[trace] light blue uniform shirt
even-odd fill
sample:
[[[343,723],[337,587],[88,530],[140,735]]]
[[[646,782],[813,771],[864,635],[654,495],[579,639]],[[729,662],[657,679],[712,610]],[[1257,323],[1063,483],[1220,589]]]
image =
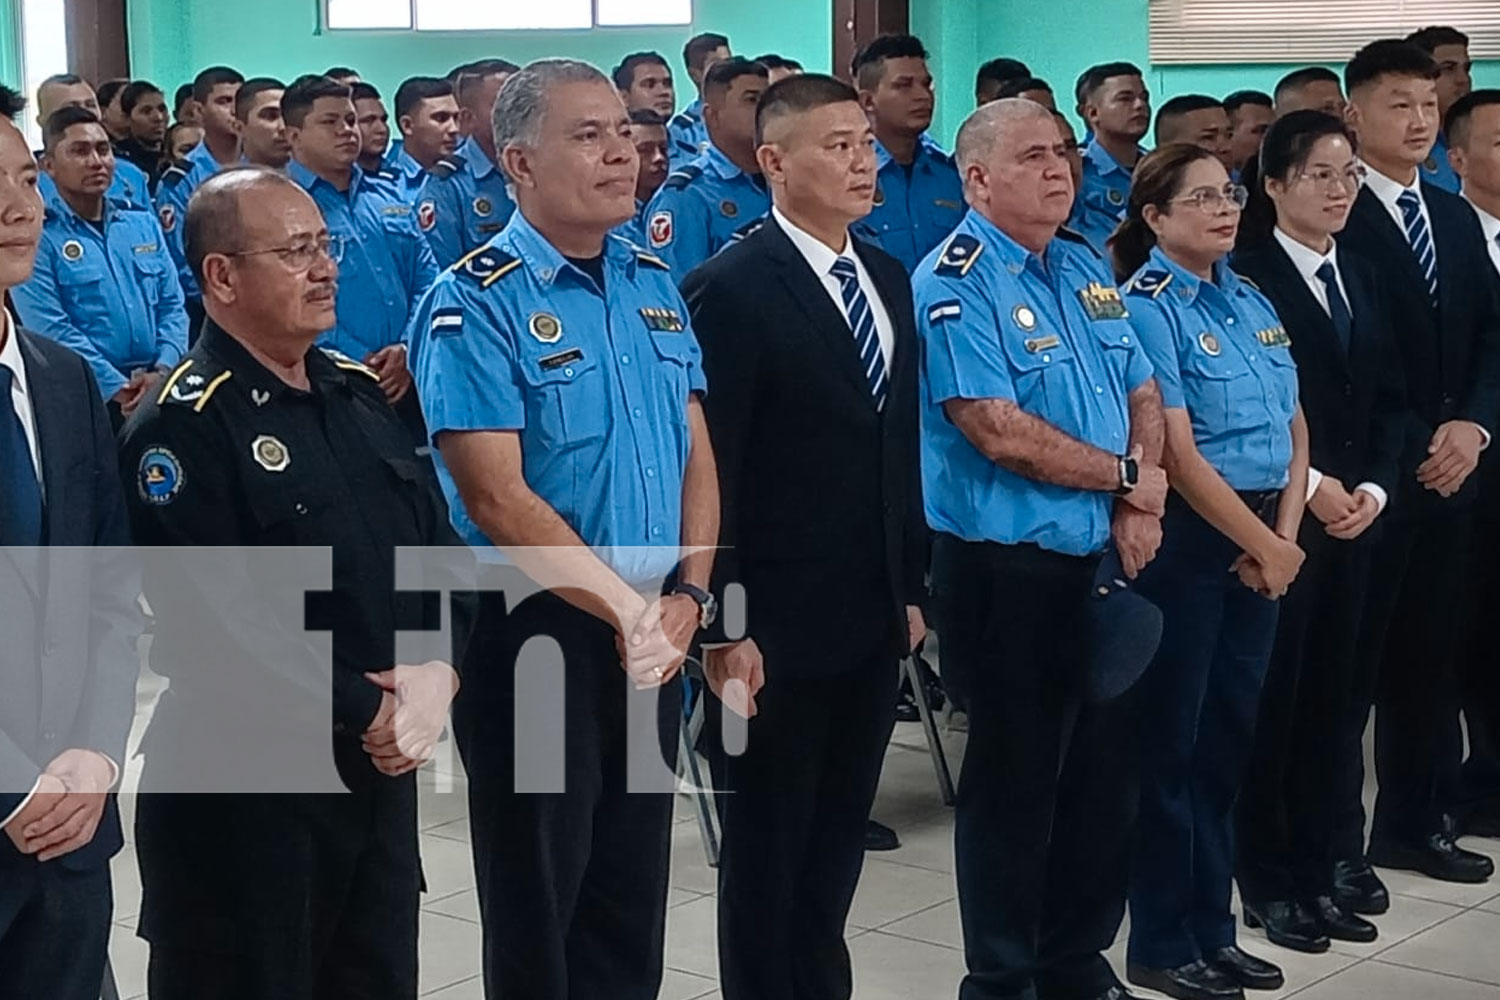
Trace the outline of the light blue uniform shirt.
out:
[[[1215,266],[1215,281],[1203,281],[1156,249],[1142,268],[1123,287],[1133,326],[1155,368],[1165,407],[1188,410],[1198,450],[1233,489],[1247,491],[1279,489],[1287,485],[1292,454],[1291,424],[1298,402],[1298,381],[1288,336],[1269,300],[1222,261]]]
[[[902,167],[877,141],[877,182],[873,211],[855,226],[856,234],[876,244],[900,261],[910,274],[921,260],[948,237],[963,218],[966,210],[960,176],[952,158],[927,136],[922,135],[911,168]]]
[[[1125,209],[1110,211],[1090,205],[1079,193],[1075,198],[1072,212],[1065,226],[1082,237],[1102,256],[1109,260],[1107,241],[1121,220]]]
[[[148,176],[139,167],[127,160],[117,157],[111,183],[105,195],[108,199],[116,203],[150,211],[152,207]],[[50,204],[60,199],[55,183],[49,174],[41,171],[38,176],[38,186],[45,203]],[[41,154],[36,154],[39,161]]]
[[[504,228],[516,207],[508,194],[506,177],[470,136],[451,156],[439,160],[428,175],[418,198],[417,215],[420,227],[427,239],[439,268],[450,267],[466,254],[484,245]]]
[[[422,189],[429,174],[403,147],[393,156],[387,158],[384,171],[393,175],[402,199],[414,207],[419,203]]]
[[[340,237],[346,242],[338,273],[337,326],[318,341],[360,362],[375,352],[403,340],[411,313],[439,273],[429,249],[416,227],[413,210],[388,183],[366,176],[362,169],[354,165],[349,189],[342,192],[295,160],[288,163],[287,176],[309,193],[322,213],[331,236]]]
[[[1130,171],[1125,168],[1094,139],[1088,142],[1083,151],[1083,173],[1081,189],[1077,196],[1091,211],[1117,220],[1127,205],[1132,176]]]
[[[572,265],[518,211],[498,238],[443,275],[424,299],[412,325],[412,366],[427,425],[435,439],[445,431],[519,431],[525,481],[591,547],[643,547],[600,554],[631,584],[660,581],[677,564],[682,522],[682,490],[690,449],[689,394],[705,392],[700,351],[672,275],[662,261],[615,237],[606,238],[603,294],[591,278]],[[457,533],[492,562],[500,556],[469,515],[439,452],[433,453]]]
[[[1432,152],[1421,168],[1421,179],[1454,194],[1460,193],[1462,181],[1453,169],[1448,157],[1448,142],[1445,135],[1439,132]]]
[[[668,262],[679,280],[734,239],[737,232],[754,227],[771,209],[770,197],[762,176],[746,174],[714,146],[687,166],[671,173],[646,209],[647,247]]]
[[[150,209],[106,201],[103,231],[78,216],[60,197],[48,204],[33,277],[10,292],[23,326],[72,348],[89,363],[104,399],[108,400],[127,384],[134,370],[176,366],[187,348],[187,321],[182,294],[162,232]]]
[[[918,327],[923,341],[921,439],[925,510],[930,527],[968,540],[1033,545],[1063,554],[1084,555],[1100,551],[1109,541],[1113,500],[1109,494],[1074,489],[1029,479],[986,458],[948,418],[943,405],[950,400],[1004,399],[1074,438],[1119,456],[1129,452],[1129,393],[1151,378],[1151,367],[1132,330],[1125,309],[1102,260],[1079,238],[1063,233],[1050,242],[1041,258],[1021,246],[972,209],[946,244],[923,260],[913,280]]]
[[[667,123],[669,164],[674,169],[689,163],[706,151],[709,145],[709,139],[702,112],[703,101],[699,97]]]
[[[182,166],[173,166],[163,173],[157,189],[156,204],[158,220],[167,240],[168,248],[175,263],[184,294],[189,299],[201,298],[201,291],[185,257],[183,242],[183,226],[188,202],[198,186],[221,169],[205,143],[201,143],[186,156]]]
[[[639,247],[643,247],[647,244],[648,235],[646,230],[645,213],[648,203],[637,200],[635,215],[630,219],[622,223],[613,230],[613,234]]]

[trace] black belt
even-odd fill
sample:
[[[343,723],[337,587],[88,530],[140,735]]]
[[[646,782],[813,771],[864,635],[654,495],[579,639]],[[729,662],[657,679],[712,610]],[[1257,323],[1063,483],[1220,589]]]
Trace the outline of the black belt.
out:
[[[1263,490],[1261,491],[1236,491],[1238,495],[1250,510],[1264,523],[1274,528],[1278,512],[1281,490]]]

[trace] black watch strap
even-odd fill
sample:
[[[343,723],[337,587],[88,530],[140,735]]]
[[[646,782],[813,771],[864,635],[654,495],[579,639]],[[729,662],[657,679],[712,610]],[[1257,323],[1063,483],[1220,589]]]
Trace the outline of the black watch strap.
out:
[[[710,626],[717,613],[717,603],[711,593],[694,585],[679,581],[672,589],[672,594],[679,594],[690,597],[697,604],[704,619],[704,628]]]

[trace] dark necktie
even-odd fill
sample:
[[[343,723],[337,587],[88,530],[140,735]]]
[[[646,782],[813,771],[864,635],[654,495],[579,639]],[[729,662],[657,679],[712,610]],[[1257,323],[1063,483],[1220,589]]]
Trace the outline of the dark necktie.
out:
[[[1316,275],[1324,285],[1331,320],[1345,354],[1349,352],[1352,334],[1352,317],[1339,285],[1337,272],[1332,262],[1326,261],[1316,270]]]
[[[830,273],[840,281],[846,315],[855,339],[863,372],[877,411],[883,410],[888,387],[886,371],[875,319],[868,300],[860,285],[855,264],[849,258],[839,257],[833,265]]]
[[[1429,227],[1422,211],[1422,205],[1417,195],[1412,190],[1406,190],[1396,199],[1403,216],[1406,236],[1423,274],[1430,301],[1435,309],[1438,304],[1438,273],[1435,261],[1435,251]]]
[[[0,364],[0,546],[39,546],[42,539],[42,494],[26,433],[19,414],[15,410],[12,398],[13,371]]]

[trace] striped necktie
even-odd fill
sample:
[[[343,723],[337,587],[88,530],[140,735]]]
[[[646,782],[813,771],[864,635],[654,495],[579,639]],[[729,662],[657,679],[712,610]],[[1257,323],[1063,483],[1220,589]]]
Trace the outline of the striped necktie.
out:
[[[13,374],[10,368],[0,364],[0,545],[22,547],[41,545],[43,525],[43,498],[29,443],[21,418],[14,408],[12,394]]]
[[[1396,199],[1403,216],[1406,236],[1426,281],[1430,300],[1435,309],[1438,304],[1438,276],[1433,242],[1428,224],[1422,210],[1421,202],[1414,190],[1406,190]]]
[[[854,335],[863,372],[877,411],[883,410],[888,387],[885,365],[873,312],[869,302],[859,282],[857,270],[853,261],[845,257],[838,257],[829,272],[839,280],[846,316]]]

